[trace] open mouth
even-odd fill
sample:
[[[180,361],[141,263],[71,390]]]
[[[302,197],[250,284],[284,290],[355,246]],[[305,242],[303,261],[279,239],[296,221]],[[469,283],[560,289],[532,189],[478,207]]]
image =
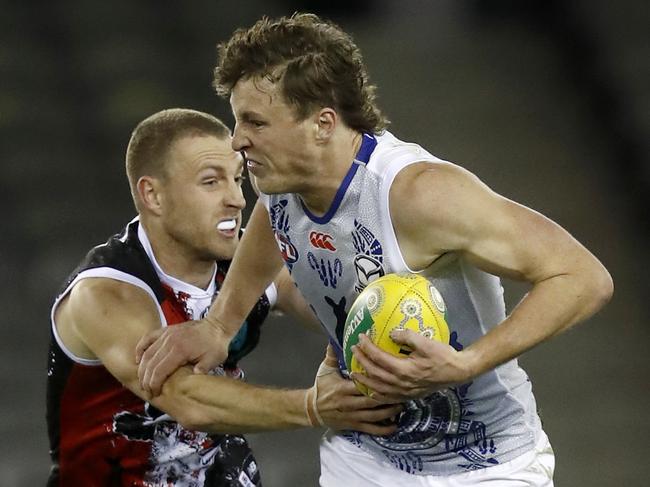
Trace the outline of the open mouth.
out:
[[[257,162],[258,161],[249,158],[245,158],[246,165],[249,170],[254,170],[262,166]]]
[[[235,219],[226,219],[228,220],[223,220],[218,223],[217,226],[217,230],[218,230],[223,233],[229,234],[234,233],[234,231],[237,225],[237,220]]]

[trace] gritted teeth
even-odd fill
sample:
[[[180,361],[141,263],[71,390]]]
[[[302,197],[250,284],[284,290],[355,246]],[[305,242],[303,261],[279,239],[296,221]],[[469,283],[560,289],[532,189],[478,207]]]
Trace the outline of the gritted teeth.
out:
[[[226,220],[222,221],[217,225],[217,229],[220,230],[233,230],[236,226],[236,222],[235,218],[230,220]]]

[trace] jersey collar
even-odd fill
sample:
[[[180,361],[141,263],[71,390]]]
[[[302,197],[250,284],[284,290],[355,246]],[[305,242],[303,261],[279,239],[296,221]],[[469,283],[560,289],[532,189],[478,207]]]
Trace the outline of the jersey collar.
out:
[[[373,134],[363,133],[361,145],[354,159],[335,195],[333,202],[327,212],[323,216],[319,216],[312,214],[300,198],[300,203],[306,216],[315,223],[322,224],[328,223],[337,211],[349,186],[355,175],[357,170],[360,165],[366,166],[377,144],[376,138]]]

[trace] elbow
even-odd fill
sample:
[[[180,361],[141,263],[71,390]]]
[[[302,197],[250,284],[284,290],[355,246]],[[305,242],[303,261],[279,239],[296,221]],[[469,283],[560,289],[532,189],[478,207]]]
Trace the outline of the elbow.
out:
[[[601,276],[599,290],[599,295],[601,306],[603,306],[609,302],[612,298],[614,293],[614,286],[613,279],[609,272],[603,267],[603,272]]]
[[[610,301],[614,292],[614,285],[612,277],[605,267],[598,261],[589,275],[586,285],[592,306],[594,312],[598,311]]]

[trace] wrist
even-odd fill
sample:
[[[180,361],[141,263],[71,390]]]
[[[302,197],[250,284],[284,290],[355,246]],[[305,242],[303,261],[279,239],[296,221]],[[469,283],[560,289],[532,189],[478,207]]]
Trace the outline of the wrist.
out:
[[[470,381],[483,372],[481,364],[480,355],[475,349],[469,347],[457,353],[458,354],[460,373],[461,377],[458,383],[464,383]]]
[[[304,397],[304,409],[305,417],[307,422],[306,426],[317,427],[321,427],[325,426],[324,422],[319,413],[317,404],[318,394],[318,388],[316,383],[309,389],[305,390]]]
[[[216,336],[218,336],[221,341],[224,337],[228,341],[234,337],[237,331],[237,327],[232,327],[235,329],[231,330],[222,320],[208,313],[202,320]]]

